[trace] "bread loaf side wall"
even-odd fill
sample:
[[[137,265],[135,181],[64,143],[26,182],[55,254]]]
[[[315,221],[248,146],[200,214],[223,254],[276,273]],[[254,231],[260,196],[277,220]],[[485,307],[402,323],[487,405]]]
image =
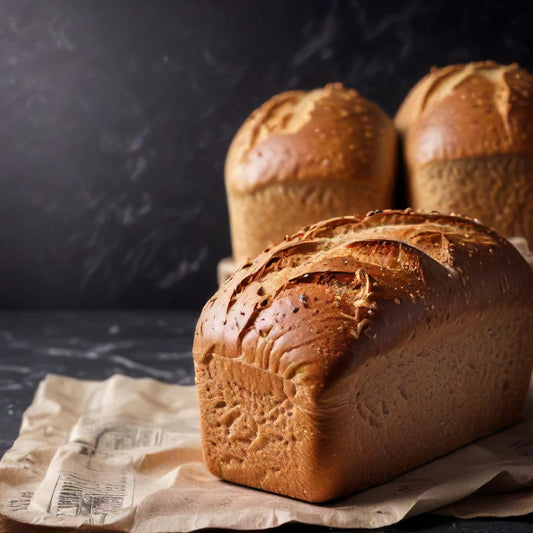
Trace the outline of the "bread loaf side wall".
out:
[[[322,467],[324,478],[337,480],[324,496],[329,498],[347,495],[372,485],[381,483],[511,424],[519,418],[528,386],[533,362],[533,355],[530,348],[533,342],[533,320],[521,309],[504,318],[495,313],[457,320],[443,327],[436,325],[432,333],[419,331],[404,346],[368,361],[347,383],[339,383],[319,404],[329,422],[328,430],[321,433],[323,440],[317,447],[313,468]],[[339,400],[345,406],[334,418],[330,416]]]
[[[424,324],[403,346],[368,361],[345,381],[339,382],[317,399],[306,393],[305,386],[244,364],[238,360],[209,356],[197,367],[205,459],[212,473],[227,480],[313,502],[328,501],[382,482],[506,426],[519,418],[529,380],[533,355],[516,357],[533,344],[533,320],[521,308],[510,316],[498,310],[446,324]]]
[[[454,212],[477,218],[484,224],[492,227],[501,234],[507,236],[525,236],[531,248],[533,244],[533,156],[509,154],[445,161],[439,161],[425,165],[412,172],[410,180],[410,192],[413,208],[423,210],[436,210],[447,213]]]
[[[319,182],[308,182],[276,184],[259,189],[252,193],[239,194],[235,193],[228,195],[233,252],[237,265],[258,254],[269,245],[280,242],[287,234],[291,234],[305,226],[331,217],[349,215],[362,215],[369,211],[388,206],[391,200],[389,195],[365,185],[343,181]]]
[[[303,478],[314,441],[312,431],[315,425],[312,421],[312,412],[304,399],[299,396],[295,385],[289,380],[285,380],[277,375],[245,364],[237,359],[230,360],[213,355],[205,359],[205,364],[196,366],[198,388],[200,403],[204,457],[205,464],[214,475],[230,481],[308,500],[307,488],[310,484]],[[305,393],[300,387],[300,395]]]

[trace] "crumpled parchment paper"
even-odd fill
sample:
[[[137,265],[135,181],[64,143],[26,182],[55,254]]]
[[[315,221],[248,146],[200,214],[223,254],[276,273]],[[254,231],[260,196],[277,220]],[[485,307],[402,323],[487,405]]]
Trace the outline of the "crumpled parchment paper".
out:
[[[22,523],[69,527],[89,527],[138,532],[184,532],[204,528],[255,529],[271,528],[290,521],[335,527],[374,528],[392,524],[406,517],[435,510],[461,517],[522,515],[533,512],[533,398],[530,394],[524,419],[516,425],[412,471],[389,483],[364,491],[344,500],[324,505],[310,504],[224,482],[212,476],[203,465],[201,458],[198,411],[195,388],[164,384],[150,379],[134,379],[118,375],[102,382],[86,381],[51,375],[40,384],[33,402],[24,415],[19,437],[0,462],[0,515]]]

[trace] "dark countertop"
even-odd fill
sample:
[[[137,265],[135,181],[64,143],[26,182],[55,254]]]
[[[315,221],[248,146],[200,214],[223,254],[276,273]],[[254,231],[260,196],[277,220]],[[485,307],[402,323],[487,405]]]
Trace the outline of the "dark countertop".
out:
[[[50,372],[83,379],[104,379],[118,373],[134,377],[150,377],[166,382],[186,385],[194,382],[191,348],[194,328],[198,313],[194,312],[0,312],[0,456],[11,446],[18,433],[22,414],[30,403],[39,382]],[[464,532],[477,533],[489,531],[521,533],[533,530],[533,516],[501,520],[461,520],[431,515],[423,515],[377,531],[398,532],[430,531],[434,533]],[[333,531],[327,528],[303,526],[290,524],[275,531]]]

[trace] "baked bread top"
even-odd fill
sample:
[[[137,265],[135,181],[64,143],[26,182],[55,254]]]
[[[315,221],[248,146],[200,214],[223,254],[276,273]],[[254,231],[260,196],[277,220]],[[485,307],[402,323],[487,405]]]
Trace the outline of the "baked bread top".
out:
[[[391,119],[375,104],[361,97],[355,90],[345,88],[341,83],[332,83],[323,88],[310,91],[288,91],[273,97],[252,113],[237,133],[229,149],[225,167],[227,189],[236,192],[251,192],[268,184],[302,180],[341,180],[361,182],[378,191],[381,196],[391,189],[395,163],[396,133]]]
[[[346,217],[327,220],[307,228],[262,253],[238,270],[207,303],[198,322],[193,352],[199,363],[213,356],[239,359],[242,363],[271,372],[309,387],[319,393],[340,376],[349,374],[369,357],[399,346],[413,334],[427,335],[432,328],[446,324],[458,329],[466,316],[488,316],[492,313],[506,313],[512,307],[533,305],[533,271],[520,254],[508,241],[475,220],[462,217],[389,210],[371,213],[362,218]]]
[[[533,76],[516,64],[504,66],[491,61],[448,66],[440,69],[432,69],[430,73],[419,81],[408,94],[395,117],[395,123],[398,130],[407,136],[407,161],[410,166],[417,167],[429,162],[450,159],[457,159],[498,154],[533,154]]]

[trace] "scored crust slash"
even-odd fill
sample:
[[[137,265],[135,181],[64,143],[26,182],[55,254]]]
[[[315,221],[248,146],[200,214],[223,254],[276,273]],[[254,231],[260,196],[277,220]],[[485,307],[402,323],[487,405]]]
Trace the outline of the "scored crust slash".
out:
[[[193,351],[200,404],[204,460],[212,473],[226,480],[314,502],[332,500],[383,482],[517,421],[525,400],[532,366],[533,324],[533,270],[510,242],[471,218],[406,211],[373,212],[363,218],[345,217],[320,222],[263,252],[233,275],[204,307],[196,329]]]

